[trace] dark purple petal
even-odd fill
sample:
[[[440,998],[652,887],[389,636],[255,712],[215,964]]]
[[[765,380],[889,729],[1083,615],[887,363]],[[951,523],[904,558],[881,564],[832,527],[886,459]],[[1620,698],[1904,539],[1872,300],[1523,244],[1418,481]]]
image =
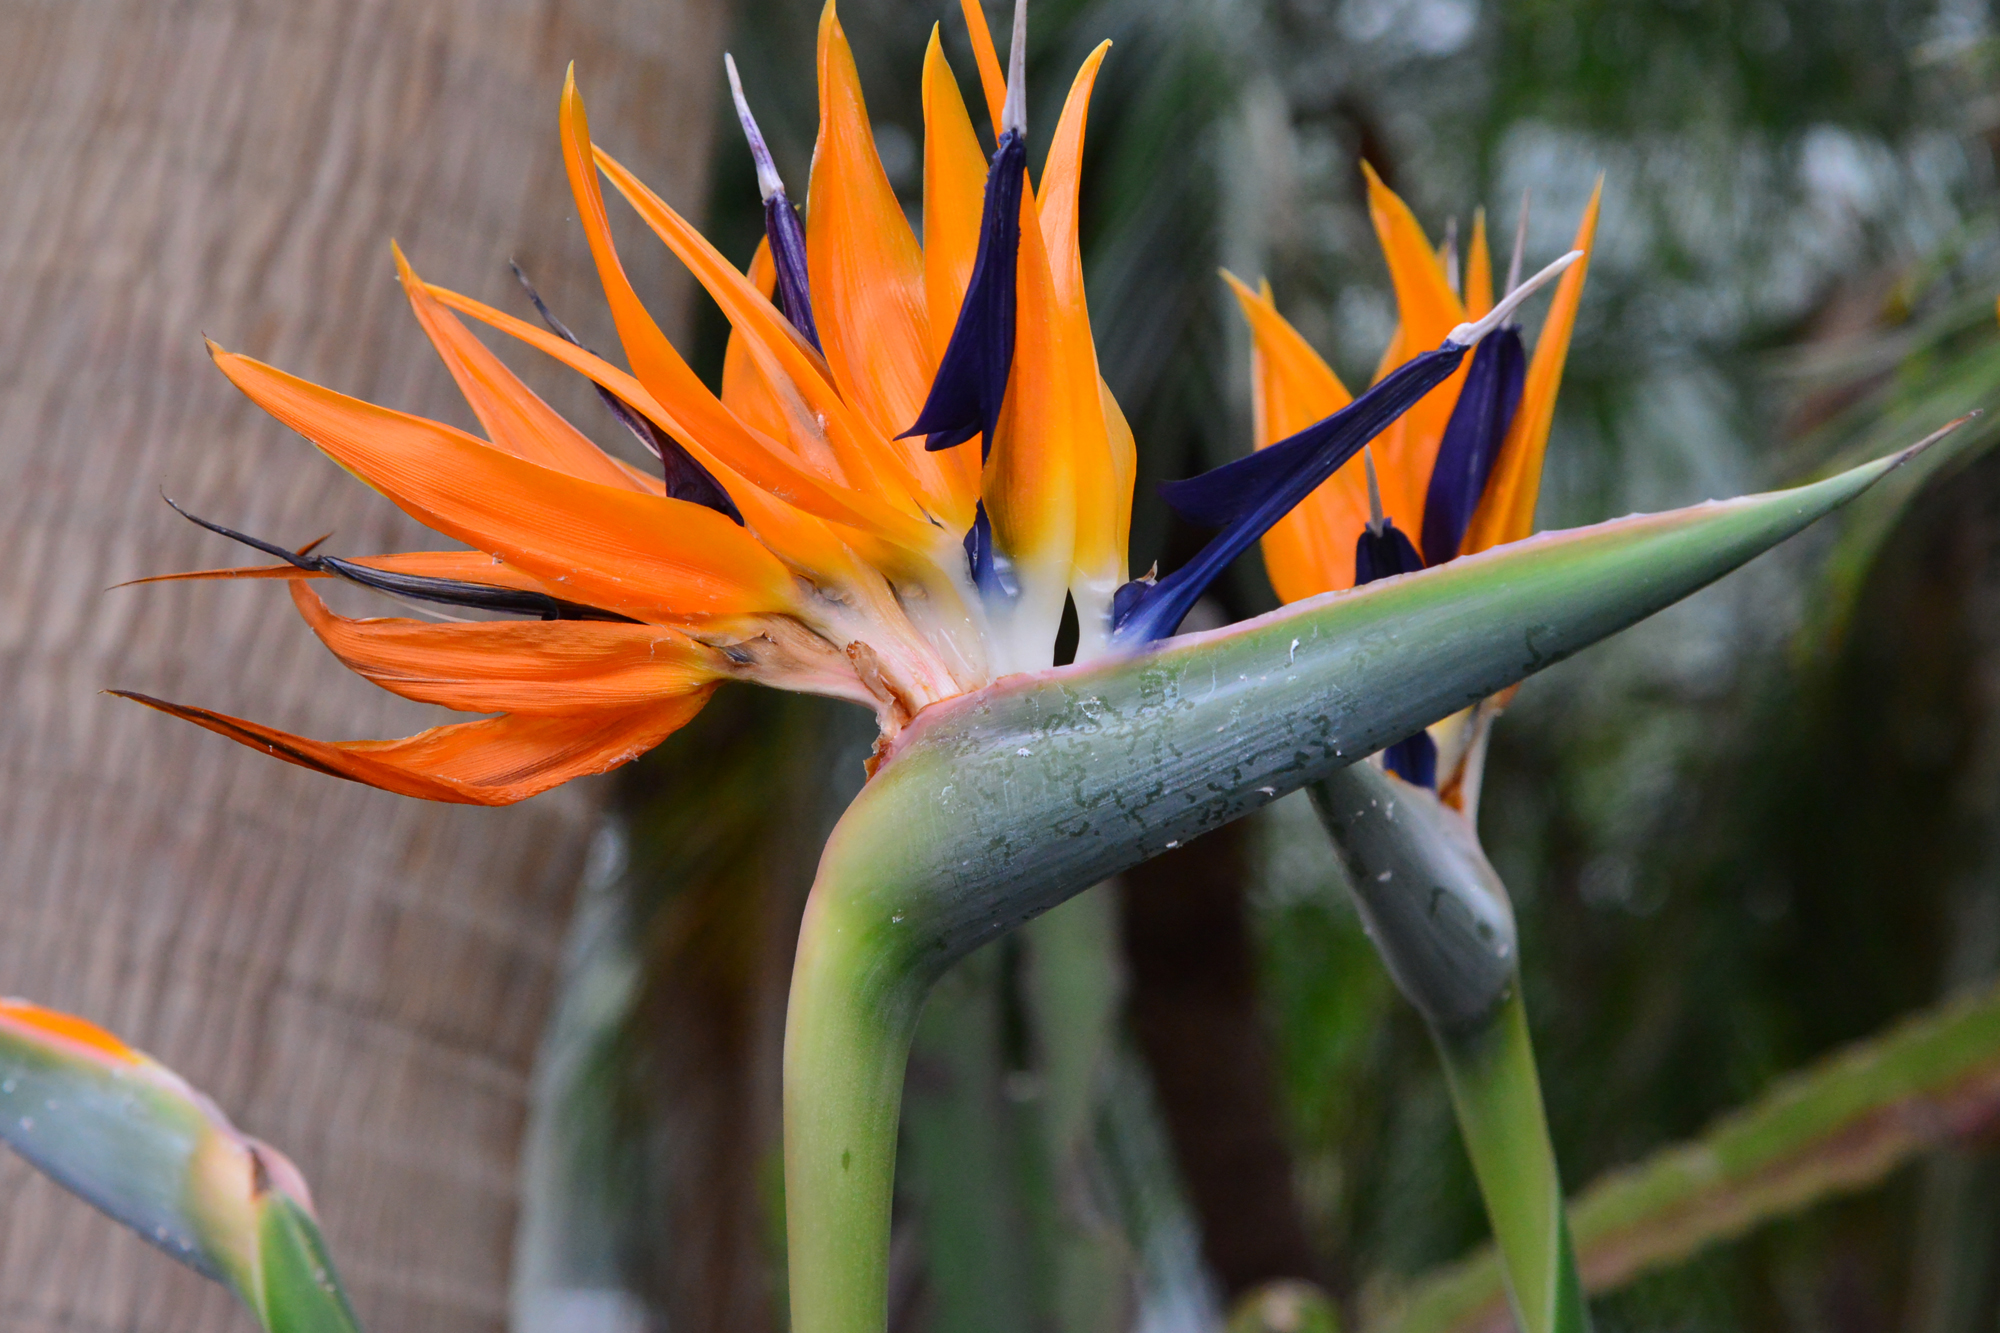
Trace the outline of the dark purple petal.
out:
[[[1388,747],[1382,752],[1386,769],[1412,784],[1435,790],[1437,781],[1437,751],[1435,743],[1426,732],[1419,732]]]
[[[1301,500],[1418,400],[1455,371],[1468,349],[1449,342],[1406,362],[1339,411],[1277,443],[1195,477],[1161,484],[1158,491],[1176,513],[1201,526],[1226,527],[1257,509],[1277,490],[1293,491],[1299,478],[1312,478],[1297,495]]]
[[[332,574],[378,591],[420,601],[550,620],[585,620],[639,623],[626,616],[528,590],[385,571],[334,557],[296,552],[200,518],[163,495],[169,505],[194,524],[290,564],[304,572]]]
[[[977,589],[987,600],[1010,599],[1018,594],[1018,587],[1012,576],[1011,563],[995,547],[991,522],[982,500],[977,503],[974,522],[963,540],[970,575]]]
[[[1355,586],[1360,586],[1378,579],[1419,571],[1426,567],[1422,557],[1408,536],[1395,526],[1393,519],[1383,518],[1379,529],[1372,525],[1365,526],[1357,539],[1355,554]]]
[[[809,289],[805,240],[801,224],[785,193],[781,190],[765,201],[766,233],[777,277],[777,292],[782,310],[798,332],[817,350],[822,350],[812,311]]]
[[[1478,344],[1452,414],[1445,429],[1428,488],[1422,526],[1422,549],[1427,563],[1434,565],[1456,558],[1519,405],[1525,383],[1526,359],[1518,329],[1508,325],[1487,336]]]
[[[743,527],[745,518],[718,480],[682,445],[626,401],[601,385],[592,383],[600,399],[616,419],[657,456],[661,464],[667,496],[711,508]],[[541,318],[554,333],[583,350],[591,351],[571,330],[550,311],[517,263],[509,264]]]
[[[1114,634],[1125,643],[1147,643],[1171,636],[1194,603],[1225,567],[1426,393],[1451,375],[1468,349],[1447,341],[1441,348],[1412,358],[1339,412],[1290,437],[1242,459],[1195,478],[1163,485],[1160,491],[1172,507],[1192,521],[1225,527],[1193,560],[1157,584],[1127,597],[1127,610],[1121,619],[1114,610]]]
[[[926,449],[939,451],[983,435],[982,457],[989,456],[1011,369],[1016,331],[1016,280],[1021,202],[1027,156],[1022,133],[1012,129],[1000,136],[990,167],[975,266],[952,333],[929,394],[916,422],[898,438],[927,434]]]
[[[1355,585],[1360,586],[1378,579],[1421,571],[1425,567],[1423,558],[1408,537],[1385,517],[1377,528],[1373,523],[1365,527],[1357,540],[1355,555]],[[1384,752],[1384,761],[1389,770],[1413,784],[1435,788],[1437,749],[1426,732],[1419,732],[1388,747]]]

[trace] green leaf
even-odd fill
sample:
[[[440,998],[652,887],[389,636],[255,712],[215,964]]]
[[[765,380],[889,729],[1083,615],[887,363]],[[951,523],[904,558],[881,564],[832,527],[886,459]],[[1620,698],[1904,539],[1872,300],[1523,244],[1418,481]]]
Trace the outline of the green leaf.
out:
[[[1412,575],[1306,601],[1225,630],[1178,639],[1143,655],[1018,676],[926,709],[904,732],[830,837],[803,924],[788,1013],[785,1070],[788,1226],[793,1319],[797,1333],[879,1333],[886,1321],[888,1227],[900,1095],[911,1036],[928,987],[952,962],[1100,880],[1322,777],[1624,628],[1729,572],[1860,493],[1915,453],[1914,449],[1806,487],[1542,536]]]
[[[261,1318],[266,1328],[276,1333],[357,1333],[359,1326],[342,1288],[314,1217],[295,1201],[273,1192],[262,1209],[259,1230],[259,1282],[262,1299]]]
[[[2000,1112],[2000,987],[1914,1017],[1883,1035],[1847,1048],[1784,1080],[1756,1102],[1722,1119],[1703,1138],[1665,1149],[1590,1186],[1568,1208],[1584,1285],[1592,1293],[1606,1292],[1769,1220],[1874,1183],[1918,1152],[1983,1128]],[[1485,1248],[1463,1261],[1420,1280],[1367,1325],[1381,1333],[1463,1333],[1508,1327],[1499,1270],[1493,1251]]]
[[[0,1138],[62,1185],[197,1271],[232,1288],[271,1333],[353,1333],[357,1326],[320,1235],[303,1178],[283,1154],[236,1130],[212,1102],[163,1065],[83,1020],[19,1000],[0,1000]]]

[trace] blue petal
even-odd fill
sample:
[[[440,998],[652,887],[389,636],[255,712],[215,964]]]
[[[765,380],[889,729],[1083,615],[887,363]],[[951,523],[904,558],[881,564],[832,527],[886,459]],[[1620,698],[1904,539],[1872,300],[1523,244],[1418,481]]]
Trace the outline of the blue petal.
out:
[[[990,520],[982,500],[977,503],[974,522],[963,540],[970,574],[975,586],[988,601],[1010,599],[1018,595],[1018,586],[1013,577],[1011,561],[996,549]]]
[[[1397,742],[1383,751],[1384,763],[1387,769],[1412,784],[1436,790],[1437,746],[1426,732],[1419,732],[1401,741]]]
[[[1021,200],[1026,162],[1025,143],[1019,130],[1001,134],[990,167],[975,266],[954,329],[925,404],[915,423],[898,438],[927,434],[926,448],[939,451],[983,435],[982,457],[990,454],[994,432],[1004,402],[1015,344],[1016,281]]]
[[[713,509],[743,527],[744,517],[719,481],[683,446],[619,396],[600,385],[592,385],[611,414],[660,459],[667,496]],[[583,350],[590,351],[563,322],[553,315],[517,263],[511,268],[544,322],[554,333]]]
[[[1265,449],[1192,478],[1161,484],[1159,492],[1171,508],[1189,521],[1208,527],[1225,527],[1252,511],[1274,490],[1301,473],[1316,479],[1299,494],[1300,500],[1458,367],[1467,349],[1449,341],[1436,350],[1410,359],[1338,412]]]
[[[1122,620],[1114,618],[1114,634],[1125,643],[1146,643],[1171,636],[1194,603],[1225,567],[1431,389],[1452,375],[1468,349],[1448,341],[1438,349],[1412,358],[1340,411],[1278,443],[1198,477],[1162,485],[1161,494],[1175,510],[1196,523],[1227,526],[1190,562],[1157,584],[1127,598],[1129,608]]]
[[[1425,566],[1424,560],[1408,536],[1395,526],[1392,519],[1383,518],[1379,530],[1373,525],[1365,526],[1357,539],[1355,555],[1355,586],[1360,586],[1378,579],[1421,571]]]
[[[1355,556],[1356,587],[1383,578],[1420,571],[1425,567],[1423,558],[1407,536],[1385,517],[1378,528],[1373,525],[1365,527],[1357,540]],[[1386,768],[1413,784],[1435,788],[1437,749],[1426,732],[1419,732],[1390,746],[1383,752]]]
[[[765,228],[777,277],[777,292],[782,310],[798,332],[817,350],[823,350],[817,334],[810,300],[805,240],[800,222],[786,194],[781,189],[765,201]]]
[[[1476,348],[1460,394],[1443,436],[1429,484],[1422,524],[1422,548],[1427,564],[1441,564],[1456,557],[1518,407],[1524,388],[1527,361],[1518,330],[1508,325],[1485,337]]]

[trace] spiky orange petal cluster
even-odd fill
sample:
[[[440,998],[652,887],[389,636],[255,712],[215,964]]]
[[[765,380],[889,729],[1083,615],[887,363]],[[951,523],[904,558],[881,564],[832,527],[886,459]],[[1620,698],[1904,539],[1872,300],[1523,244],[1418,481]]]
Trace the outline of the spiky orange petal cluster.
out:
[[[573,77],[564,86],[559,125],[567,175],[629,372],[550,332],[420,279],[399,249],[394,256],[414,313],[477,417],[486,438],[345,396],[216,347],[215,363],[246,394],[421,523],[474,549],[360,558],[346,566],[516,590],[582,619],[443,623],[338,616],[306,582],[329,575],[322,563],[202,571],[172,578],[286,578],[307,625],[356,673],[407,698],[492,717],[438,727],[403,740],[323,743],[204,709],[129,696],[295,764],[426,799],[501,805],[632,758],[690,719],[721,680],[739,678],[866,702],[888,736],[924,705],[1048,661],[1066,596],[1086,617],[1085,652],[1106,639],[1111,595],[1124,578],[1133,461],[1131,435],[1097,372],[1077,241],[1078,182],[1088,98],[1103,47],[1086,62],[1067,103],[1040,192],[1024,196],[1015,362],[1003,421],[984,467],[977,443],[933,454],[902,434],[919,412],[966,290],[979,235],[985,174],[982,150],[934,32],[924,66],[926,235],[920,248],[880,164],[849,45],[830,1],[819,27],[820,128],[807,196],[806,263],[822,353],[773,304],[773,267],[763,249],[742,272],[593,139]],[[582,373],[651,424],[724,490],[743,519],[669,494],[660,479],[605,452],[534,393],[460,321],[466,315]],[[720,394],[701,383],[633,290],[611,237],[603,180],[692,272],[732,325]],[[970,583],[962,541],[982,499],[1019,585],[1018,599],[991,606]],[[973,30],[984,85],[997,114],[999,69],[982,17]]]

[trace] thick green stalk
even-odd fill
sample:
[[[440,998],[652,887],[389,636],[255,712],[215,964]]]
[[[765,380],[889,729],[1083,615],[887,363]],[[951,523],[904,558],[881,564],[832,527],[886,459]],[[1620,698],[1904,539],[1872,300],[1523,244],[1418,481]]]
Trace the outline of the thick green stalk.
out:
[[[1516,1320],[1524,1333],[1581,1333],[1589,1327],[1526,1018],[1517,978],[1495,1017],[1478,1031],[1435,1032],[1457,1118],[1501,1254]]]
[[[1221,632],[1183,637],[1143,655],[1006,678],[986,689],[927,708],[903,733],[829,839],[803,925],[789,1006],[785,1069],[786,1167],[793,1328],[799,1333],[880,1333],[886,1317],[886,1255],[901,1082],[917,1015],[928,988],[951,962],[1099,881],[1320,778],[1637,621],[1716,579],[1863,491],[1909,453],[1807,487],[1553,534],[1349,593],[1316,598]]]
[[[842,855],[844,824],[830,843],[804,919],[794,973],[784,1049],[786,1210],[793,1327],[803,1333],[878,1333],[886,1327],[888,1239],[903,1079],[917,1018],[938,969],[915,966],[897,931],[907,918],[881,898],[894,877],[873,875],[870,855]]]
[[[1355,764],[1312,785],[1310,795],[1337,851],[1371,940],[1406,997],[1425,1019],[1440,1052],[1456,1115],[1501,1255],[1516,1320],[1523,1333],[1578,1333],[1588,1327],[1520,989],[1515,923],[1504,885],[1486,858],[1470,821],[1432,795],[1369,764]]]

